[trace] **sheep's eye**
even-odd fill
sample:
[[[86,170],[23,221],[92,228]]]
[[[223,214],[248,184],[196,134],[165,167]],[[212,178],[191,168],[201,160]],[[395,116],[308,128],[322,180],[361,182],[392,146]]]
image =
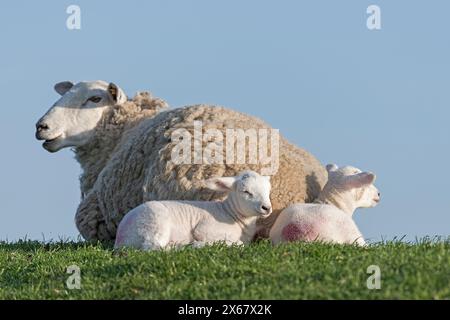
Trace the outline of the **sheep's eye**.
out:
[[[95,103],[96,103],[100,102],[102,99],[103,98],[96,96],[92,96],[94,97],[91,97],[87,100]]]
[[[245,190],[244,193],[250,196],[252,196],[254,195],[247,190]]]

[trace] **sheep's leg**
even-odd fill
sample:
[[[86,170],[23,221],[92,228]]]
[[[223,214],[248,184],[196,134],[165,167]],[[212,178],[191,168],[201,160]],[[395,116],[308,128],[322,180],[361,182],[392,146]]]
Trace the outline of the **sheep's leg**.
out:
[[[115,234],[111,233],[107,226],[103,216],[98,205],[97,197],[96,197],[95,193],[91,192],[83,199],[78,208],[76,213],[75,218],[76,225],[80,233],[84,239],[92,241],[98,240],[101,241],[109,241],[115,239]]]

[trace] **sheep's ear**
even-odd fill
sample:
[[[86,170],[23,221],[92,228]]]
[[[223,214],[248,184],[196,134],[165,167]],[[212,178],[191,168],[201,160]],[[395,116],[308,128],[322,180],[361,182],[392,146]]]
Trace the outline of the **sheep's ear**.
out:
[[[123,103],[127,101],[127,98],[123,90],[119,87],[113,83],[109,83],[108,88],[109,89],[107,89],[112,98],[114,102],[118,104]]]
[[[64,81],[62,82],[56,83],[54,86],[55,91],[62,96],[74,86],[74,85],[72,82],[68,81]]]
[[[209,189],[215,191],[225,192],[229,192],[232,191],[234,182],[236,181],[236,177],[223,177],[219,178],[212,178],[205,181],[205,186]]]
[[[335,164],[328,164],[327,166],[326,164],[326,169],[328,172],[332,172],[338,170],[338,166]]]
[[[372,184],[375,180],[376,179],[376,175],[372,173],[368,172],[363,172],[348,177],[345,183],[346,187],[351,188],[358,188],[363,187],[363,186]]]

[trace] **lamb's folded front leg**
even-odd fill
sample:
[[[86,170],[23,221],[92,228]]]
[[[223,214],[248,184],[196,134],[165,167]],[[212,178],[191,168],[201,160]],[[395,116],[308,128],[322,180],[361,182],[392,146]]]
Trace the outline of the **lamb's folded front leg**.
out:
[[[367,244],[363,238],[362,236],[358,238],[357,238],[354,243],[355,243],[359,246],[367,246]]]
[[[195,248],[202,248],[207,245],[207,242],[199,241],[196,241],[192,242],[192,247]]]
[[[221,239],[223,240],[209,241],[196,241],[192,242],[192,247],[195,248],[202,248],[209,245],[218,244],[224,244],[228,246],[234,246],[232,245],[241,246],[245,244],[240,240],[234,241],[229,240],[225,240]]]

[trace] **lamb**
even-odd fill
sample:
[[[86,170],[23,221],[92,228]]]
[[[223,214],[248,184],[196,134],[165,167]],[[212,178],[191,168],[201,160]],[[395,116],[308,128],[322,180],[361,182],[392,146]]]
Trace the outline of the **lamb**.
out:
[[[365,245],[364,238],[352,218],[354,211],[360,207],[375,207],[380,200],[380,193],[373,184],[376,178],[373,173],[365,172],[350,166],[339,168],[334,164],[330,164],[326,166],[329,176],[328,181],[317,199],[311,204],[295,204],[282,211],[270,232],[271,243],[278,244],[283,242],[300,241],[319,241],[336,243]]]
[[[271,175],[273,215],[258,220],[258,234],[266,238],[277,213],[290,204],[295,203],[312,202],[318,195],[326,180],[326,170],[314,156],[290,143],[280,135],[278,143],[267,146],[268,162],[260,158],[252,162],[250,156],[253,144],[247,143],[241,148],[245,156],[245,161],[237,161],[237,155],[230,161],[219,163],[196,162],[178,163],[172,161],[173,150],[180,146],[180,140],[185,137],[192,145],[194,161],[198,151],[195,146],[203,148],[211,143],[211,137],[205,134],[212,130],[224,135],[229,130],[255,130],[259,133],[267,128],[267,140],[272,141],[272,128],[260,119],[219,106],[197,105],[170,110],[165,102],[148,94],[139,94],[132,100],[128,100],[123,90],[115,84],[102,81],[81,82],[76,84],[67,81],[55,84],[55,90],[62,96],[36,124],[36,138],[44,141],[43,147],[50,152],[56,152],[64,148],[72,147],[83,173],[80,178],[81,201],[75,216],[77,228],[86,240],[114,241],[118,225],[126,213],[146,201],[159,200],[223,200],[224,194],[203,189],[201,182],[211,177],[234,176],[247,169],[266,175]],[[201,122],[200,136],[196,135],[196,125]],[[273,173],[261,172],[273,166]],[[230,144],[237,149],[238,141],[234,140]],[[264,148],[259,148],[257,154],[264,154]]]
[[[221,241],[228,245],[235,244],[248,244],[252,239],[256,231],[256,217],[261,216],[267,216],[271,213],[270,190],[270,177],[260,175],[252,171],[246,171],[235,177],[211,178],[206,181],[206,187],[214,191],[227,192],[227,198],[223,201],[152,201],[142,204],[125,215],[118,227],[115,248],[128,247],[146,250],[153,250],[176,247],[191,244],[195,247],[199,247]]]

